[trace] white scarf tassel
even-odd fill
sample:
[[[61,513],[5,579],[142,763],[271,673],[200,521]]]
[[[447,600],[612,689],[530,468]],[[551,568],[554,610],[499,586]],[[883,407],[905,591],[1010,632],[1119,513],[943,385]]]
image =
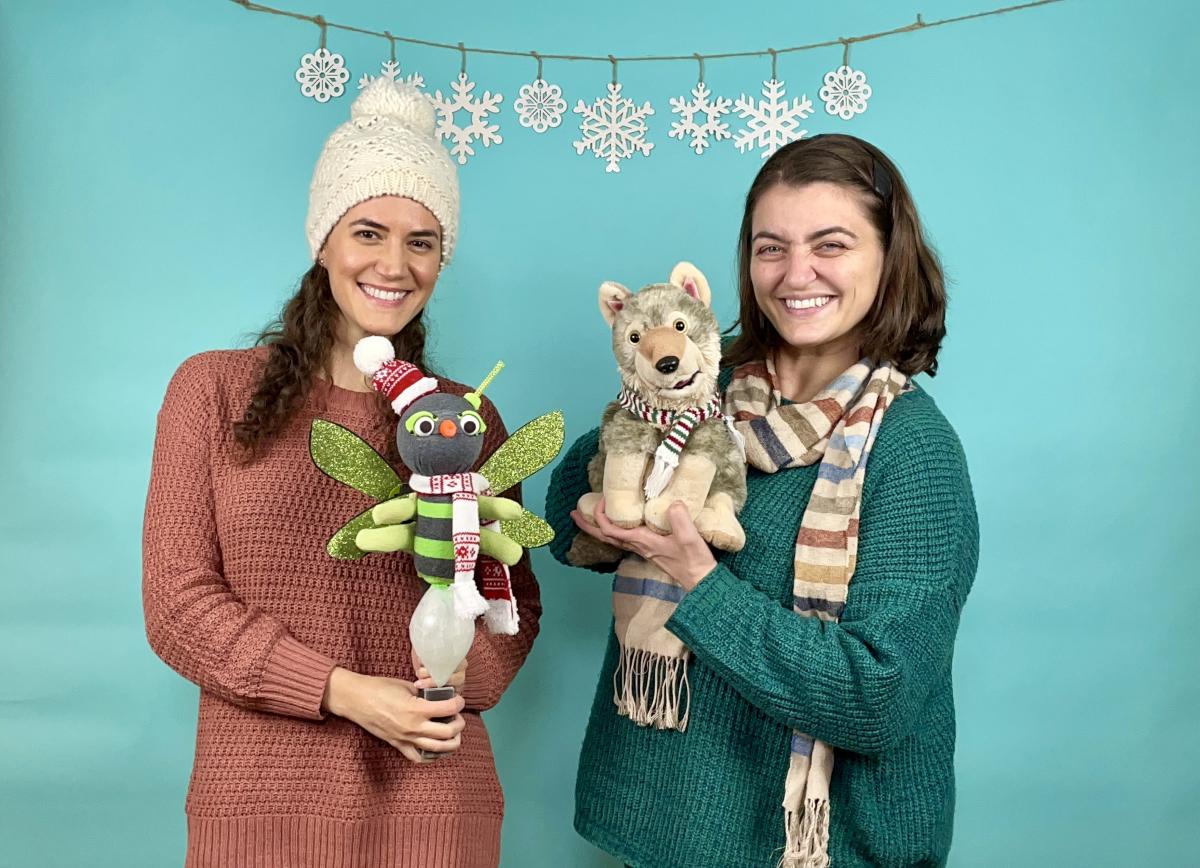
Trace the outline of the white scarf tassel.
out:
[[[658,497],[665,489],[672,478],[673,474],[679,463],[679,455],[667,447],[665,442],[656,449],[654,456],[654,465],[644,484],[644,491],[647,499]]]
[[[480,593],[473,578],[460,573],[452,583],[455,613],[458,617],[465,620],[472,620],[488,611],[489,607],[487,602]]]

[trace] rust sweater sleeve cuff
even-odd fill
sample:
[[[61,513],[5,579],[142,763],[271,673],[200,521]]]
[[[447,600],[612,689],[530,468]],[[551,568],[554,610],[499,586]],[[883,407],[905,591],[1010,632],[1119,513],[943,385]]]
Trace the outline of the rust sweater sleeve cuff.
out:
[[[322,720],[325,716],[321,704],[328,678],[336,663],[329,658],[310,649],[286,633],[279,638],[272,650],[262,673],[258,706],[261,710],[311,720]]]

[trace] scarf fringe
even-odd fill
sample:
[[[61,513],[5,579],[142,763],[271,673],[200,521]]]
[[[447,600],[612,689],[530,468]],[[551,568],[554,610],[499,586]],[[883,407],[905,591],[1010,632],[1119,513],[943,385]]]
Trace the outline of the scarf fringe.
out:
[[[686,730],[690,711],[690,685],[687,672],[687,657],[671,657],[639,648],[622,648],[614,675],[614,702],[619,714],[642,726],[652,726],[658,729],[672,729],[682,732]]]
[[[784,854],[779,861],[777,868],[828,868],[830,861],[828,853],[830,817],[828,799],[805,799],[802,812],[785,810],[786,838],[787,842]]]
[[[492,634],[517,635],[519,628],[519,613],[514,602],[510,599],[494,599],[487,602],[487,610],[484,614],[485,623]]]
[[[653,466],[644,483],[644,492],[647,499],[657,498],[665,489],[670,482],[679,463],[679,455],[673,452],[663,444],[658,447],[654,455]]]
[[[481,595],[473,579],[460,576],[452,583],[455,613],[458,617],[465,620],[472,620],[488,611],[488,603]]]

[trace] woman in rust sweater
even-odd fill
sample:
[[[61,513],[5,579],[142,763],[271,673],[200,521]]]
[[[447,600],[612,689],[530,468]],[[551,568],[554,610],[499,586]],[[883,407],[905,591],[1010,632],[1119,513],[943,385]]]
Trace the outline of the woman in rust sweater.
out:
[[[201,688],[195,761],[187,802],[189,868],[216,866],[404,866],[414,868],[497,865],[503,801],[481,713],[495,704],[530,651],[541,608],[527,556],[512,571],[521,629],[513,637],[479,631],[464,667],[454,676],[461,696],[436,703],[418,698],[428,676],[412,655],[406,626],[424,588],[406,555],[376,555],[357,561],[335,561],[325,552],[326,541],[342,523],[371,505],[365,496],[322,475],[308,455],[309,428],[314,417],[339,423],[389,455],[396,418],[353,365],[352,347],[365,334],[390,335],[398,357],[425,369],[422,311],[457,241],[458,191],[454,165],[435,137],[432,107],[416,89],[381,77],[354,103],[351,120],[331,135],[314,173],[306,229],[315,261],[279,321],[254,350],[207,352],[185,361],[171,381],[159,417],[144,529],[144,604],[148,641],[165,662]],[[494,407],[484,399],[485,457],[507,436]],[[441,390],[462,394],[467,388],[441,379]],[[440,755],[435,763],[422,759],[422,750]]]

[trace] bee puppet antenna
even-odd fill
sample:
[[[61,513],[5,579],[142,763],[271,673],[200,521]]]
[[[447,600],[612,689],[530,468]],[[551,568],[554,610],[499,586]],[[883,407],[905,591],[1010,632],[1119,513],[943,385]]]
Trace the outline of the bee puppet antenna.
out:
[[[483,392],[486,388],[505,366],[503,361],[498,361],[491,371],[485,378],[478,388],[471,392],[467,393],[464,397],[474,408],[478,410],[481,403],[481,397]]]

